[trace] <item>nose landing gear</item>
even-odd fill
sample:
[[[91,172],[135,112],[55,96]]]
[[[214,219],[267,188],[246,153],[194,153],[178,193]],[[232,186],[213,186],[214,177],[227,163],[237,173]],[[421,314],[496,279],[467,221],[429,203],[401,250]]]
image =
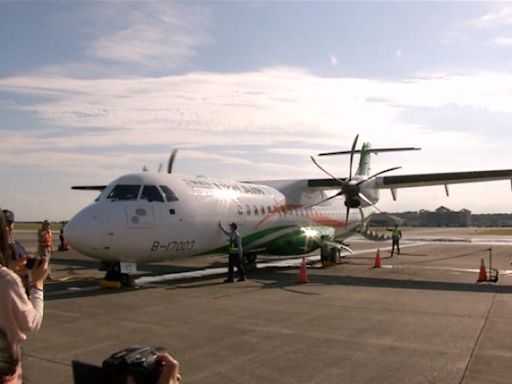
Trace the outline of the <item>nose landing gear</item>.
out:
[[[118,262],[114,262],[112,263],[106,263],[102,264],[102,270],[106,270],[106,274],[104,278],[100,282],[100,286],[103,288],[116,288],[127,287],[131,288],[135,287],[135,282],[129,273],[122,272],[121,264]]]

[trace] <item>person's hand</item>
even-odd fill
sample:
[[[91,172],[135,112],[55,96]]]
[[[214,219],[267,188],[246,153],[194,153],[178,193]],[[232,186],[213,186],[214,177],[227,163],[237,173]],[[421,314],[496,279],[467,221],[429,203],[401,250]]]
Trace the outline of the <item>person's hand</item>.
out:
[[[173,358],[170,354],[166,353],[166,354],[157,355],[156,360],[163,363],[164,363],[161,372],[159,379],[157,380],[157,384],[179,384],[181,381],[181,376],[179,372],[179,362]]]
[[[30,275],[33,286],[38,289],[42,290],[44,285],[45,280],[48,275],[48,259],[42,256],[37,264],[34,268],[30,270]]]
[[[18,273],[22,272],[25,268],[26,267],[26,263],[27,257],[22,257],[12,261],[11,262],[9,266],[11,269],[17,273]]]

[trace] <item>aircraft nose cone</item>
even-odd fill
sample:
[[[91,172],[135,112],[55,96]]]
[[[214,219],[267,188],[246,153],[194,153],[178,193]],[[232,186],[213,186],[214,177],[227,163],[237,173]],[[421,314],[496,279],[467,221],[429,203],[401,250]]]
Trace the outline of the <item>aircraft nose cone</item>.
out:
[[[86,208],[77,214],[68,222],[64,228],[64,236],[66,240],[72,248],[77,250],[82,253],[92,256],[91,252],[98,240],[98,227],[90,208]]]

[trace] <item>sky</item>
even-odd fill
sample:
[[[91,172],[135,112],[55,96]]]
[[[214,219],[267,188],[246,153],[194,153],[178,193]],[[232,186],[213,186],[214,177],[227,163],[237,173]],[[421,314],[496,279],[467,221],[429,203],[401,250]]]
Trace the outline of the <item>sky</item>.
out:
[[[375,147],[418,146],[422,151],[381,154],[372,158],[372,172],[403,166],[389,175],[512,168],[511,142],[512,130],[512,2],[224,2],[134,2],[0,1],[0,207],[14,209],[18,220],[66,220],[95,199],[96,192],[71,191],[71,185],[105,185],[122,174],[141,171],[143,165],[154,171],[164,164],[173,148],[180,148],[173,172],[233,180],[321,178],[325,175],[309,160],[312,154],[349,149],[355,136]],[[510,181],[451,186],[448,198],[442,186],[399,190],[396,202],[388,191],[381,191],[380,210],[392,212],[436,208],[442,205],[454,210],[468,209],[476,213],[511,212],[512,195]],[[322,166],[342,178],[349,173],[349,157],[320,158]]]

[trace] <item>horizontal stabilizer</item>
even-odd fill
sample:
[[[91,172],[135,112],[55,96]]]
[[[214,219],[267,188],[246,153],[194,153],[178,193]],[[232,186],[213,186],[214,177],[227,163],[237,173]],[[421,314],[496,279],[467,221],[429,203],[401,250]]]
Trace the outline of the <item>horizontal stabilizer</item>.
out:
[[[344,155],[345,155],[353,153],[356,154],[356,153],[360,153],[363,151],[369,153],[375,153],[373,154],[384,152],[391,152],[408,151],[419,150],[422,148],[412,147],[399,147],[395,148],[370,148],[363,150],[356,150],[352,151],[350,150],[333,152],[321,153],[318,156]]]
[[[71,189],[76,190],[90,190],[101,191],[107,187],[104,185],[97,185],[95,186],[72,186]]]

